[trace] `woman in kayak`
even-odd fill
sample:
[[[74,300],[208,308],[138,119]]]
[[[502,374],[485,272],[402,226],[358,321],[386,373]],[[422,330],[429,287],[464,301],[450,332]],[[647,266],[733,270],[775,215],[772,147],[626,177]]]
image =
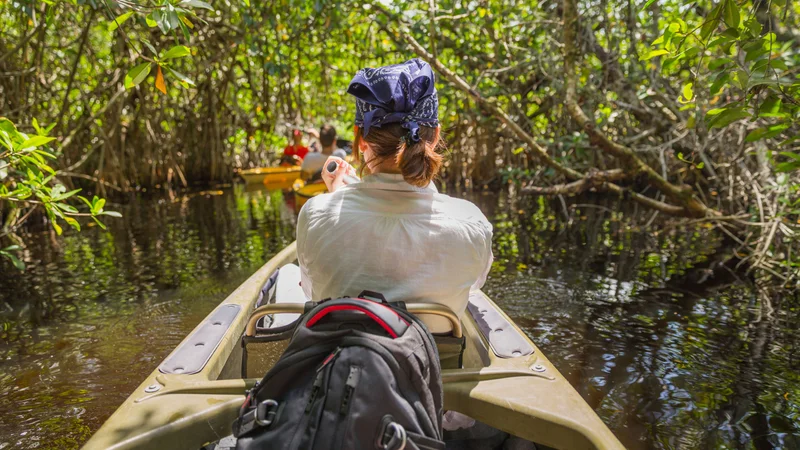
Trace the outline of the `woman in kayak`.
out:
[[[297,250],[304,293],[313,300],[357,295],[364,290],[380,292],[390,301],[433,302],[445,305],[460,315],[465,311],[471,289],[479,289],[485,280],[492,263],[492,226],[475,204],[439,193],[433,181],[442,166],[438,105],[433,72],[428,64],[417,58],[401,64],[360,70],[349,84],[348,92],[356,98],[356,108],[354,152],[361,152],[363,181],[347,183],[356,172],[346,161],[330,157],[322,175],[330,193],[311,198],[300,212],[297,229]],[[422,317],[433,333],[449,331],[449,325],[443,317]],[[337,163],[334,172],[327,172],[331,161]]]

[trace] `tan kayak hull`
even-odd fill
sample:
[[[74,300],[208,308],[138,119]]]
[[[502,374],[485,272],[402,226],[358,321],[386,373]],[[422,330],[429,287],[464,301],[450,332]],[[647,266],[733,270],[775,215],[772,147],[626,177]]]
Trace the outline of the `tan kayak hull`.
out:
[[[249,169],[239,172],[239,176],[248,184],[264,184],[268,185],[273,184],[289,183],[290,187],[292,182],[300,176],[301,172],[300,166],[289,166],[287,167],[273,167]]]
[[[239,305],[242,309],[202,370],[195,374],[163,374],[156,368],[85,445],[83,449],[178,449],[193,450],[230,434],[231,425],[244,399],[244,390],[256,380],[238,378],[241,368],[241,350],[240,341],[261,286],[276,269],[296,259],[296,244],[291,244],[266,264],[233,292],[217,309],[231,305]],[[528,356],[504,359],[495,356],[471,316],[467,313],[462,320],[463,332],[467,340],[463,369],[444,370],[445,408],[462,412],[492,426],[520,437],[559,449],[624,449],[622,445],[582,398],[534,345],[534,352]]]
[[[317,183],[305,184],[301,179],[297,179],[293,185],[293,190],[295,197],[295,206],[298,211],[310,198],[321,194],[327,192],[327,186],[323,183]]]

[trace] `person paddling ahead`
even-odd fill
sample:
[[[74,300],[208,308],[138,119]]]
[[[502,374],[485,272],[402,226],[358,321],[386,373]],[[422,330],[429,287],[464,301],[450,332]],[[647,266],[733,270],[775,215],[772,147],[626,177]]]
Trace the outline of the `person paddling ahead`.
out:
[[[364,159],[362,170],[366,175],[360,183],[347,184],[345,175],[356,173],[342,158],[329,157],[326,167],[333,161],[338,165],[334,173],[323,170],[323,178],[330,192],[310,199],[299,213],[297,229],[297,250],[304,293],[313,300],[357,295],[364,290],[380,292],[390,301],[433,302],[445,305],[460,315],[465,311],[470,290],[480,288],[486,279],[492,260],[492,225],[474,204],[439,193],[433,181],[442,166],[438,105],[433,72],[428,64],[416,58],[401,64],[360,70],[349,84],[348,92],[356,98],[356,109],[354,151],[360,152]],[[422,317],[433,333],[449,331],[449,324],[442,317]]]

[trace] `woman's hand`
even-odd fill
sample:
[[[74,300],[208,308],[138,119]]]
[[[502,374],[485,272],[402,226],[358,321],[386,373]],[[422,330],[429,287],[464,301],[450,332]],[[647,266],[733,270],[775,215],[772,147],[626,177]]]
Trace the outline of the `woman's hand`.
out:
[[[341,158],[334,156],[330,156],[326,161],[323,167],[321,176],[328,189],[328,192],[334,192],[341,187],[347,184],[346,175],[357,177],[356,171],[351,165]],[[328,166],[332,163],[336,163],[336,168],[332,173],[328,171]]]

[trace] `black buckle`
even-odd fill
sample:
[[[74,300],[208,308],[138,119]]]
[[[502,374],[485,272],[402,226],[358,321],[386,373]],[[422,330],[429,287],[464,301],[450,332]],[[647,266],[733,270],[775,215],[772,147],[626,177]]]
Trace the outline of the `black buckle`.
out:
[[[404,450],[407,442],[407,434],[405,429],[399,424],[393,421],[388,423],[387,423],[382,434],[380,445],[383,450]]]
[[[271,425],[274,420],[277,413],[278,402],[272,399],[268,399],[256,405],[255,414],[255,423],[263,427]]]

